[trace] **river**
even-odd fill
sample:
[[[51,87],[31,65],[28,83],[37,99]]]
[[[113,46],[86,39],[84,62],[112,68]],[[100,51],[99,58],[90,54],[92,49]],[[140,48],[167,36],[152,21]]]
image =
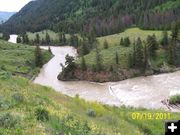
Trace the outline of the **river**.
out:
[[[80,97],[85,99],[89,101],[95,101],[110,105],[114,105],[118,106],[123,105],[137,107],[141,107],[151,109],[163,109],[168,110],[167,106],[165,106],[161,101],[167,100],[171,95],[180,94],[180,71],[175,72],[166,74],[154,75],[146,77],[139,77],[118,82],[96,83],[85,81],[69,81],[65,82],[63,81],[59,81],[57,78],[58,75],[62,70],[60,63],[65,64],[65,57],[68,53],[71,56],[78,56],[75,48],[67,46],[61,47],[55,47],[51,46],[51,49],[54,56],[48,63],[43,66],[38,76],[35,78],[34,83],[39,84],[45,86],[51,87],[57,91],[62,93],[73,97],[78,94]],[[171,111],[180,111],[180,110],[175,108],[171,108]],[[48,47],[40,47],[43,49],[48,49]]]

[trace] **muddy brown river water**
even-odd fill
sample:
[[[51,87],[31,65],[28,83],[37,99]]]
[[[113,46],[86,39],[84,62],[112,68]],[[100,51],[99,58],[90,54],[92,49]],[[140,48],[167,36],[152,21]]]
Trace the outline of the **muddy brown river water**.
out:
[[[54,56],[48,63],[43,66],[38,76],[35,78],[34,83],[39,84],[45,86],[51,87],[57,91],[62,93],[73,97],[78,94],[82,98],[89,101],[95,101],[110,105],[114,105],[118,106],[123,105],[137,107],[141,107],[151,109],[163,109],[168,110],[166,106],[162,104],[161,100],[162,101],[168,99],[171,95],[180,94],[180,71],[172,73],[148,76],[149,77],[139,77],[118,82],[96,83],[85,81],[70,81],[66,82],[60,81],[57,78],[58,75],[62,70],[60,63],[65,64],[65,57],[68,53],[71,56],[78,56],[75,48],[67,46],[63,47],[53,47],[52,45],[51,49]],[[16,42],[17,35],[11,35],[9,42],[17,43]],[[180,110],[174,108],[170,111],[175,111],[180,112]],[[48,47],[40,47],[43,49],[48,49]]]
[[[34,81],[34,82],[42,85],[51,87],[58,91],[62,93],[73,97],[77,94],[82,98],[91,101],[95,101],[100,102],[106,104],[119,106],[122,105],[137,107],[152,108],[158,109],[160,108],[167,109],[166,106],[161,103],[162,100],[168,99],[170,95],[174,95],[178,93],[180,94],[180,71],[172,73],[167,74],[155,75],[147,77],[139,77],[118,82],[98,83],[89,82],[85,81],[73,81],[65,82],[57,80],[57,76],[62,70],[60,63],[65,64],[65,56],[68,54],[72,56],[77,56],[75,48],[65,46],[67,47],[51,47],[52,52],[54,56],[48,63],[44,65],[38,77]],[[47,49],[47,47],[40,47],[44,49]]]

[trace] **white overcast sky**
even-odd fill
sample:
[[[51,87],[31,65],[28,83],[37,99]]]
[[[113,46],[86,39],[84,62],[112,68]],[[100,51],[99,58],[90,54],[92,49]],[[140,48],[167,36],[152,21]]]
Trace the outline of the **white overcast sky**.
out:
[[[30,1],[32,0],[0,0],[0,11],[7,11],[12,12],[16,11],[17,12],[18,11],[25,5]]]

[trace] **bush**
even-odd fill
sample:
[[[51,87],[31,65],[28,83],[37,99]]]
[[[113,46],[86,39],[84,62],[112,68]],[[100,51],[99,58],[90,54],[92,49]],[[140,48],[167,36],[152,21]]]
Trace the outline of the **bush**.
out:
[[[175,95],[171,97],[170,98],[170,102],[169,100],[170,104],[180,104],[180,95]]]
[[[12,95],[13,99],[17,102],[20,103],[24,101],[24,96],[20,93],[14,93],[16,94]]]
[[[87,112],[87,115],[90,117],[96,117],[96,113],[93,109],[89,109]]]
[[[0,127],[8,128],[12,128],[16,126],[18,124],[19,120],[19,118],[14,116],[9,113],[3,113],[5,114],[1,114],[0,117]]]
[[[77,118],[74,114],[68,114],[61,122],[60,120],[61,129],[62,129],[60,133],[62,134],[66,134],[81,135],[90,135],[91,133],[91,129],[86,121],[85,121],[78,119]]]
[[[36,118],[38,121],[43,121],[44,122],[49,120],[49,113],[46,109],[42,108],[37,108],[35,112]]]

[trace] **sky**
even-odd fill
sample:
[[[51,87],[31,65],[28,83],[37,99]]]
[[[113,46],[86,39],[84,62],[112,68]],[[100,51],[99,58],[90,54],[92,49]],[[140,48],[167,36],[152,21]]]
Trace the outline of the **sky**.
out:
[[[0,0],[0,11],[16,12],[18,11],[30,1],[32,0]]]

